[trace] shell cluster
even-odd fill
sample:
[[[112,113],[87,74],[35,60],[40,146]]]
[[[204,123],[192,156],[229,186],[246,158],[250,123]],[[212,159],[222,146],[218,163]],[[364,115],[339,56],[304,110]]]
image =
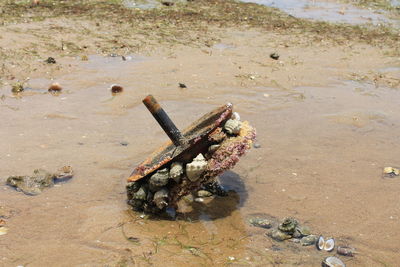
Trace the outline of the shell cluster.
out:
[[[216,176],[234,165],[242,154],[250,147],[243,149],[243,145],[239,146],[242,150],[233,155],[222,151],[239,151],[232,145],[238,145],[234,142],[240,143],[242,140],[236,137],[240,132],[242,125],[239,114],[233,113],[230,119],[212,132],[208,138],[208,145],[195,156],[191,159],[184,161],[182,160],[169,163],[152,173],[139,180],[132,182],[128,182],[127,187],[128,203],[132,206],[134,210],[157,214],[163,213],[169,207],[177,209],[177,202],[184,197],[189,195],[196,196],[200,198],[206,197],[210,197],[214,195],[225,196],[226,192],[215,179]],[[250,138],[243,138],[247,142],[251,142],[255,137],[254,129],[249,126]],[[231,156],[235,160],[229,160]]]

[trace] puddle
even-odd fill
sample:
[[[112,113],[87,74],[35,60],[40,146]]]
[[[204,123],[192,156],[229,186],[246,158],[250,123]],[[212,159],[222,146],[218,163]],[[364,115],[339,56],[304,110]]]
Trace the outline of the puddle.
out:
[[[243,2],[250,2],[268,6],[278,8],[291,15],[296,17],[308,19],[319,20],[336,23],[343,23],[356,24],[371,23],[376,25],[384,23],[385,24],[390,23],[397,27],[400,26],[398,21],[393,21],[384,16],[383,11],[379,12],[366,9],[361,9],[354,6],[340,3],[322,1],[304,0],[243,0]]]
[[[88,62],[74,61],[77,70],[56,79],[66,90],[58,96],[45,93],[5,99],[0,102],[3,129],[0,133],[1,182],[9,175],[29,173],[36,168],[54,169],[67,164],[75,169],[76,174],[69,183],[47,190],[37,197],[24,196],[7,187],[1,187],[0,205],[20,211],[7,222],[9,232],[0,238],[1,265],[53,266],[61,261],[69,266],[140,265],[162,265],[168,260],[178,266],[198,265],[219,266],[227,264],[254,265],[318,266],[326,255],[312,247],[305,247],[289,242],[279,243],[267,238],[264,229],[248,226],[248,218],[256,214],[269,214],[277,218],[295,216],[316,233],[335,237],[339,244],[351,244],[361,253],[345,263],[356,266],[375,266],[380,263],[393,261],[400,232],[396,218],[400,216],[396,203],[400,186],[396,179],[381,181],[381,165],[398,165],[400,110],[398,103],[400,91],[365,83],[335,81],[329,86],[318,87],[304,86],[291,89],[259,86],[231,87],[212,86],[212,96],[209,88],[183,90],[168,85],[168,78],[175,74],[164,67],[165,59],[143,59],[134,56],[131,61],[93,56]],[[130,210],[125,201],[125,179],[139,162],[168,138],[141,103],[142,98],[149,93],[155,95],[179,128],[183,128],[202,115],[218,105],[231,101],[244,120],[249,120],[257,129],[260,148],[254,149],[232,170],[221,176],[221,183],[230,192],[228,197],[210,199],[202,203],[195,203],[176,221],[144,218]],[[33,78],[29,83],[31,87],[45,92],[50,80]],[[112,97],[108,87],[114,83],[121,84],[125,89],[121,95]],[[211,66],[200,62],[198,71]],[[179,61],[173,68],[181,67]]]

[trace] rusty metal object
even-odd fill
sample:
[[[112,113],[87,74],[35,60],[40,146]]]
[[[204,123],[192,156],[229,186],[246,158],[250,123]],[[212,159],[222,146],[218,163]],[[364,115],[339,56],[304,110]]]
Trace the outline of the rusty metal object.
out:
[[[151,213],[159,213],[164,211],[166,207],[177,208],[178,201],[184,196],[200,188],[206,184],[214,181],[215,177],[236,164],[241,156],[251,147],[252,142],[255,138],[255,130],[246,122],[241,123],[242,127],[238,133],[230,134],[224,128],[225,123],[232,117],[233,104],[226,104],[208,113],[193,123],[181,133],[152,95],[148,95],[143,102],[171,140],[163,145],[138,166],[134,170],[128,180],[127,188],[128,202],[134,209]],[[181,166],[182,176],[177,178],[170,175],[167,182],[165,177],[173,164]],[[210,150],[211,145],[215,148]],[[196,177],[190,176],[195,173]]]

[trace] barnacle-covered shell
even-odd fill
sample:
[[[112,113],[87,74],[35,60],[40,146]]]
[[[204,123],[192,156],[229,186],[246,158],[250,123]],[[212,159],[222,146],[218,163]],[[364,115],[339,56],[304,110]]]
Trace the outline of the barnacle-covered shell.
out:
[[[165,169],[158,170],[157,172],[150,177],[149,183],[152,188],[156,188],[164,186],[168,183],[169,175],[169,171],[166,167]]]
[[[138,191],[132,194],[132,199],[139,200],[146,200],[147,195],[147,191],[145,187],[143,185]]]
[[[159,209],[162,209],[168,206],[168,201],[167,203],[168,195],[168,189],[164,188],[160,189],[162,190],[157,191],[154,195],[154,202]]]
[[[300,243],[301,245],[306,246],[314,245],[317,241],[318,240],[318,236],[314,235],[310,235],[306,236],[305,235],[302,239],[301,237]]]
[[[285,218],[284,220],[278,227],[279,230],[288,234],[292,235],[295,231],[296,228],[298,224],[297,220],[296,220],[292,218]]]
[[[182,175],[183,175],[183,167],[182,163],[178,162],[175,162],[171,164],[171,166],[170,170],[169,175],[171,179],[175,180],[175,182],[179,183]]]
[[[224,130],[229,134],[235,134],[235,135],[239,134],[241,127],[241,122],[238,120],[228,119],[230,120],[227,120],[224,126]]]
[[[271,231],[268,235],[272,238],[277,241],[283,241],[291,238],[292,236],[288,234],[277,229],[275,229]]]
[[[325,267],[344,267],[346,266],[339,258],[332,256],[325,258],[322,263],[322,266]]]
[[[186,174],[189,180],[194,181],[196,181],[206,169],[207,163],[207,162],[202,154],[200,153],[195,157],[191,163],[186,164]]]

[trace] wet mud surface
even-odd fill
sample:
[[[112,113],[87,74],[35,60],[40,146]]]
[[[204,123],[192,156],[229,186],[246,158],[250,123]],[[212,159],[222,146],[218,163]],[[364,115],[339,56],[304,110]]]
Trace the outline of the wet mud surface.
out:
[[[151,55],[133,55],[125,62],[119,57],[90,56],[88,61],[66,56],[58,61],[66,70],[53,77],[32,77],[27,83],[31,89],[16,97],[5,84],[0,90],[0,105],[3,129],[0,133],[1,183],[10,175],[23,175],[37,168],[56,169],[65,165],[73,166],[75,174],[72,180],[61,186],[56,186],[34,197],[24,195],[7,186],[1,186],[0,205],[9,211],[7,218],[8,233],[0,237],[0,266],[131,266],[164,265],[167,260],[177,266],[243,265],[262,266],[319,266],[328,253],[290,242],[279,243],[265,236],[266,230],[251,226],[247,220],[256,216],[281,219],[291,215],[312,229],[313,233],[335,238],[338,245],[350,245],[360,252],[355,258],[340,258],[350,266],[395,266],[399,260],[400,210],[398,205],[399,179],[382,179],[382,171],[384,166],[398,166],[400,109],[399,62],[395,58],[383,56],[383,51],[366,46],[296,46],[284,45],[289,37],[249,31],[231,31],[218,45],[204,49],[181,47],[170,52],[156,51]],[[167,138],[140,101],[149,93],[155,95],[181,130],[203,114],[224,103],[231,102],[244,120],[250,121],[257,129],[259,148],[252,149],[233,169],[219,178],[229,193],[227,197],[210,199],[187,208],[178,220],[148,218],[130,210],[126,202],[125,182],[132,169]],[[47,88],[55,80],[63,86],[62,94],[48,94]],[[112,97],[109,88],[115,83],[124,86],[124,92]],[[270,59],[269,54],[278,49],[280,60]],[[185,83],[188,88],[179,88],[178,83]]]

